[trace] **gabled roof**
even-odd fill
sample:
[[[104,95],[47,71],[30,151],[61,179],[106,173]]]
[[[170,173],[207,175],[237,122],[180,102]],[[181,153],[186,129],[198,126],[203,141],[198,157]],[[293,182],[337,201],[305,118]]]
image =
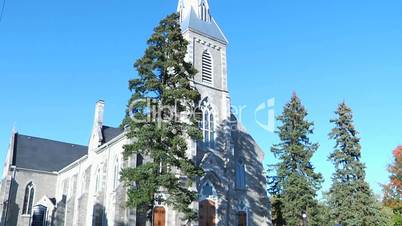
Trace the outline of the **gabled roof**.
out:
[[[88,151],[88,147],[80,145],[67,143],[24,135],[16,133],[15,135],[13,161],[12,165],[22,168],[50,172],[59,171],[75,161],[86,155]]]
[[[219,27],[213,18],[212,18],[210,22],[204,21],[199,18],[195,13],[193,8],[191,8],[191,11],[189,15],[185,17],[181,24],[181,28],[183,32],[187,31],[188,30],[192,30],[196,32],[198,32],[209,37],[217,40],[225,44],[229,43],[223,32]]]
[[[120,128],[116,128],[107,126],[102,126],[102,133],[103,139],[102,143],[107,143],[114,139],[114,138],[118,136],[124,132],[124,130]]]

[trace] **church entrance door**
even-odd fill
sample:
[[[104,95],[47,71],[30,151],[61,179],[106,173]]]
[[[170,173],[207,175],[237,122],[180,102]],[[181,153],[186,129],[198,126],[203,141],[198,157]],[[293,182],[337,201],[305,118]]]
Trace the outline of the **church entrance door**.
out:
[[[243,211],[240,211],[238,214],[238,226],[247,226],[247,213]]]
[[[165,208],[161,207],[157,207],[154,209],[153,220],[153,226],[166,226],[166,213]]]
[[[213,201],[207,200],[203,200],[205,201],[201,201],[199,205],[199,226],[216,226],[216,220],[215,222],[216,216],[216,209],[215,204]]]
[[[31,226],[42,226],[46,225],[46,218],[47,208],[45,206],[39,205],[37,207],[36,205],[33,209],[32,221]]]

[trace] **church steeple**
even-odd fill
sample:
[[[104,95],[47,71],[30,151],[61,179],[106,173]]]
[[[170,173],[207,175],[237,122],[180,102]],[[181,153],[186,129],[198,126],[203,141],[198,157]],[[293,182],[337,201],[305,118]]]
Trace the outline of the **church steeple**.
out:
[[[211,17],[208,0],[179,0],[178,8],[177,10],[181,17],[181,21],[183,21],[185,17],[189,16],[191,12],[192,9],[195,13],[198,18],[199,19],[206,22],[211,22],[212,17]]]
[[[216,39],[221,42],[227,43],[227,40],[225,36],[222,31],[216,23],[211,14],[210,7],[208,0],[179,0],[178,4],[177,11],[180,16],[180,20],[183,32],[189,29],[199,32],[212,38]]]

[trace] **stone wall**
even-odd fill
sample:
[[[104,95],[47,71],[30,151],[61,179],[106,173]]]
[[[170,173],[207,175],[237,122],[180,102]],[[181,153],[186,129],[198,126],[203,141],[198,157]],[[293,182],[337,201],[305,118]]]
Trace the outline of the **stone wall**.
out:
[[[33,183],[35,191],[34,200],[34,204],[38,202],[41,199],[46,196],[50,198],[55,197],[56,184],[57,176],[54,174],[35,171],[26,170],[22,169],[17,169],[15,177],[15,181],[12,186],[10,191],[12,195],[11,203],[10,208],[9,214],[10,219],[8,223],[9,225],[24,226],[29,225],[30,220],[30,216],[22,216],[22,208],[24,200],[25,190],[26,186],[31,182]]]

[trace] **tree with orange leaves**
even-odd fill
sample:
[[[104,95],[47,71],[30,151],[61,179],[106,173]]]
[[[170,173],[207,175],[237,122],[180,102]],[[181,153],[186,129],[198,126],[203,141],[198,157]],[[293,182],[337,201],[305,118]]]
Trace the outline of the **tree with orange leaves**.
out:
[[[394,210],[394,214],[401,216],[402,214],[402,146],[399,146],[393,151],[394,161],[388,168],[389,173],[391,174],[390,178],[390,182],[386,185],[384,185],[384,205]]]

